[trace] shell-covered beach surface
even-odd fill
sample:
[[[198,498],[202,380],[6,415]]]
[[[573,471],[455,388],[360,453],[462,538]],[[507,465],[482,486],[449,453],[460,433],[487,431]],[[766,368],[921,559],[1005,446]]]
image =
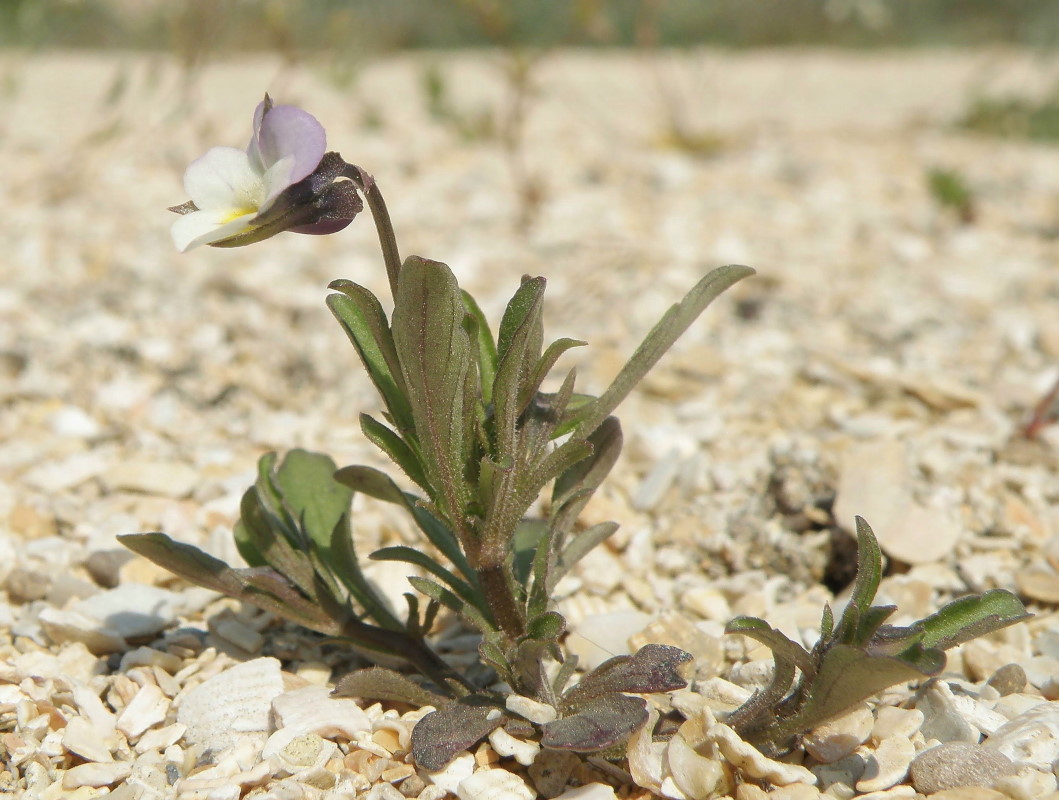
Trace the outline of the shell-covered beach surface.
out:
[[[1017,51],[807,52],[547,53],[533,67],[520,112],[512,100],[505,52],[422,54],[365,64],[351,79],[325,64],[292,66],[270,58],[213,64],[192,73],[145,55],[6,55],[0,64],[5,108],[0,134],[0,794],[45,798],[524,798],[836,798],[1036,799],[1056,796],[1059,710],[1059,425],[1021,435],[1034,407],[1059,376],[1059,147],[971,134],[954,124],[980,93],[1042,93],[1059,76],[1059,63]],[[330,280],[350,277],[386,298],[386,279],[368,214],[334,237],[283,236],[245,249],[174,252],[168,231],[186,163],[213,145],[245,146],[253,108],[264,93],[311,110],[327,128],[330,147],[377,176],[404,250],[446,262],[495,322],[524,273],[547,277],[547,333],[591,343],[564,356],[584,391],[600,391],[662,313],[713,266],[741,262],[758,270],[714,303],[620,410],[627,447],[609,483],[586,511],[586,523],[615,519],[622,529],[559,585],[570,650],[588,667],[648,642],[674,643],[695,655],[688,689],[650,702],[694,721],[700,736],[655,742],[646,728],[631,741],[627,762],[557,754],[499,732],[438,774],[418,769],[409,756],[409,730],[426,711],[329,697],[334,681],[364,661],[316,635],[187,584],[120,547],[116,534],[160,530],[235,562],[231,530],[262,453],[299,447],[327,452],[340,464],[386,465],[360,432],[357,416],[378,404],[355,353],[323,304]],[[768,762],[716,722],[769,680],[769,651],[722,629],[734,614],[756,615],[811,646],[826,602],[842,607],[855,565],[853,515],[869,520],[889,561],[879,600],[896,604],[899,625],[924,617],[951,598],[1000,586],[1016,591],[1036,617],[951,651],[945,674],[920,686],[899,685],[818,729],[782,762]],[[353,523],[360,551],[411,540],[407,522],[392,508],[357,496]],[[475,661],[475,638],[443,617],[436,646],[454,665]],[[953,171],[971,192],[971,209],[946,208],[929,190],[931,172]],[[408,587],[392,563],[368,568],[395,603]]]

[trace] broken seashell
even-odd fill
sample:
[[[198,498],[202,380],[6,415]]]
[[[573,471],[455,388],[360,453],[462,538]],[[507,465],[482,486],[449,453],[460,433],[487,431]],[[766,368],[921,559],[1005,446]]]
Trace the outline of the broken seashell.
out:
[[[703,800],[728,793],[730,786],[727,773],[722,763],[715,759],[706,758],[695,751],[680,732],[686,727],[693,727],[686,721],[670,741],[665,752],[665,762],[670,776],[678,789],[691,800]]]
[[[541,748],[539,743],[518,739],[500,727],[493,730],[488,737],[489,743],[500,757],[514,757],[517,762],[525,767],[532,764]]]
[[[766,758],[761,752],[741,739],[733,729],[721,723],[716,723],[707,730],[707,736],[718,748],[731,765],[749,777],[766,781],[781,787],[797,783],[813,785],[817,784],[817,778],[811,771],[798,765],[785,763]]]
[[[548,704],[539,702],[521,695],[513,694],[506,697],[506,706],[509,711],[537,724],[544,724],[554,721],[558,716],[555,708]]]
[[[502,769],[487,769],[476,772],[466,778],[458,785],[456,793],[460,800],[535,800],[537,794],[526,785],[525,781],[517,775]]]
[[[280,752],[292,741],[307,734],[315,734],[324,738],[338,737],[353,740],[360,734],[372,731],[372,725],[367,715],[354,700],[347,698],[336,698],[331,696],[331,690],[324,686],[310,685],[274,696],[271,705],[276,718],[278,729],[269,738],[261,754],[266,758]]]
[[[421,773],[435,785],[453,794],[457,794],[457,789],[461,782],[467,778],[475,771],[475,759],[473,754],[465,751],[452,760],[449,764],[442,769],[433,772],[425,770]]]
[[[124,733],[130,742],[135,742],[144,732],[158,724],[165,721],[170,705],[170,701],[156,684],[148,683],[140,689],[118,718],[116,725],[117,729]]]

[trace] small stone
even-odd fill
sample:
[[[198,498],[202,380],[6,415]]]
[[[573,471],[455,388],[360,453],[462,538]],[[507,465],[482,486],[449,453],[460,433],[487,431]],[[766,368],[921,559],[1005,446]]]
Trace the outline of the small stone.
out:
[[[156,684],[147,683],[140,689],[118,717],[117,728],[124,733],[130,742],[135,742],[144,732],[165,720],[170,705],[170,701]]]
[[[876,711],[871,737],[874,741],[879,742],[895,736],[911,739],[920,729],[924,720],[924,714],[917,709],[905,709],[893,706],[880,706]]]
[[[120,583],[120,568],[135,556],[129,550],[112,550],[98,550],[90,554],[83,564],[93,580],[100,586],[104,588],[114,588]]]
[[[506,732],[502,726],[491,732],[488,737],[488,741],[497,754],[502,757],[514,757],[517,762],[525,767],[531,765],[542,747],[536,742],[519,739]]]
[[[180,703],[177,716],[178,722],[187,726],[186,740],[200,744],[206,749],[217,752],[242,741],[263,742],[271,726],[272,702],[284,689],[279,660],[272,658],[259,658],[235,666],[210,678],[184,695]]]
[[[1027,684],[1027,674],[1018,663],[1010,663],[994,671],[992,676],[988,679],[987,684],[995,689],[1001,696],[1005,696],[1022,692]]]
[[[501,769],[489,769],[478,771],[461,781],[456,792],[460,800],[525,800],[535,800],[536,795],[519,776]]]
[[[981,786],[966,786],[946,790],[930,795],[929,800],[1010,800],[1007,795],[993,789]],[[864,800],[863,797],[857,800]]]
[[[41,512],[33,506],[22,504],[18,504],[13,507],[8,518],[8,523],[12,531],[23,539],[38,539],[57,535],[58,529],[55,517]]]
[[[133,762],[90,762],[70,768],[64,772],[62,783],[64,789],[76,789],[82,787],[100,787],[109,786],[127,777],[132,770]]]
[[[866,703],[861,703],[842,714],[824,722],[804,737],[805,749],[822,764],[837,761],[849,755],[869,738],[875,721],[870,708]]]
[[[582,762],[576,754],[567,751],[553,750],[542,750],[532,764],[528,767],[527,772],[537,791],[542,797],[549,798],[557,797],[567,785],[573,770]]]
[[[184,463],[172,461],[150,461],[130,460],[123,461],[107,470],[103,478],[111,490],[123,490],[174,498],[188,497],[201,480],[197,470]]]
[[[977,744],[962,742],[949,742],[922,752],[911,762],[910,771],[913,785],[919,791],[926,794],[967,786],[988,785],[1000,777],[1014,773],[1015,769],[1010,759],[1000,753]]]
[[[113,760],[109,747],[105,743],[110,731],[98,731],[86,717],[73,717],[68,722],[63,732],[62,741],[63,748],[87,761],[96,762],[108,762]]]
[[[122,656],[119,668],[122,673],[138,666],[147,666],[158,667],[170,674],[174,674],[182,668],[183,664],[182,660],[175,655],[149,647],[143,646],[129,651]]]
[[[1051,770],[1053,764],[1059,757],[1059,702],[1047,702],[1036,706],[1024,712],[999,728],[984,742],[983,746],[1003,754],[1014,761],[1027,763],[1045,770]]]
[[[145,732],[136,743],[135,748],[138,753],[143,753],[154,750],[163,750],[181,739],[187,730],[186,725],[179,723],[174,723],[163,728],[152,729]]]
[[[272,706],[279,728],[269,737],[263,751],[263,756],[267,757],[282,750],[293,739],[309,734],[327,738],[340,737],[353,741],[358,735],[372,731],[372,724],[369,718],[354,700],[347,698],[334,698],[329,687],[311,685],[280,694],[273,699]]]
[[[251,654],[259,652],[264,644],[264,637],[257,631],[232,616],[222,616],[210,620],[210,631],[246,652]]]
[[[466,779],[473,774],[475,767],[475,760],[474,755],[468,752],[464,752],[454,758],[450,763],[440,770],[434,771],[423,771],[426,777],[435,785],[456,795],[458,786]]]
[[[556,800],[616,800],[617,796],[613,787],[598,782],[594,782],[578,787],[570,789],[560,795],[556,796]]]
[[[100,621],[105,627],[126,638],[138,638],[152,636],[176,622],[178,615],[183,609],[183,600],[180,594],[161,588],[142,584],[124,583],[115,588],[100,593],[75,604],[71,610]]]
[[[104,627],[98,620],[70,610],[61,610],[49,607],[41,611],[38,620],[45,633],[56,643],[73,642],[83,643],[92,654],[99,655],[119,652],[128,648],[125,638],[115,631]]]
[[[537,724],[544,724],[557,719],[557,710],[549,704],[539,702],[521,695],[513,694],[506,698],[506,706],[509,711]]]
[[[925,739],[935,739],[941,742],[958,742],[977,743],[981,735],[979,730],[966,719],[957,706],[955,698],[947,683],[940,681],[933,684],[918,701],[916,708],[924,714],[924,721],[920,729]]]
[[[1015,800],[1038,800],[1052,795],[1057,790],[1057,779],[1052,771],[1043,771],[1024,764],[1015,774],[1001,777],[992,784],[992,788],[1002,792]]]
[[[856,791],[865,793],[879,791],[891,788],[904,779],[916,754],[915,748],[910,739],[899,735],[895,735],[883,740],[874,751],[868,755],[863,775],[856,783]]]
[[[1043,566],[1031,565],[1015,574],[1015,580],[1019,593],[1039,602],[1051,604],[1059,603],[1059,573]]]

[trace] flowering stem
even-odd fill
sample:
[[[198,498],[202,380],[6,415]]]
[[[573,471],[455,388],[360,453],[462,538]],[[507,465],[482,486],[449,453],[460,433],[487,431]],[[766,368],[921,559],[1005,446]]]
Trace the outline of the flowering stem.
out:
[[[373,176],[358,166],[348,164],[342,174],[354,182],[363,194],[370,209],[377,229],[392,296],[396,298],[398,278],[401,265],[401,261],[393,227],[384,199]]]

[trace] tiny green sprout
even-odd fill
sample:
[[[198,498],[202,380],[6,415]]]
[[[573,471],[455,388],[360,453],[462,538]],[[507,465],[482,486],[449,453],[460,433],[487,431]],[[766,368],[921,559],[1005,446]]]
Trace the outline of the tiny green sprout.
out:
[[[930,169],[927,173],[927,183],[929,191],[935,202],[941,207],[954,213],[962,223],[969,224],[975,221],[977,214],[976,202],[973,191],[962,174],[954,169],[936,167]]]
[[[882,624],[895,612],[896,606],[872,606],[882,575],[882,553],[868,522],[857,516],[858,568],[851,596],[837,624],[830,606],[825,606],[819,640],[810,652],[762,620],[754,617],[738,617],[727,624],[726,633],[743,635],[767,646],[773,653],[775,668],[771,685],[757,692],[730,716],[726,723],[769,756],[786,752],[794,748],[798,736],[888,687],[907,681],[928,679],[941,673],[946,663],[944,651],[962,643],[1026,619],[1030,616],[1014,593],[999,589],[956,599],[931,616],[905,627]]]

